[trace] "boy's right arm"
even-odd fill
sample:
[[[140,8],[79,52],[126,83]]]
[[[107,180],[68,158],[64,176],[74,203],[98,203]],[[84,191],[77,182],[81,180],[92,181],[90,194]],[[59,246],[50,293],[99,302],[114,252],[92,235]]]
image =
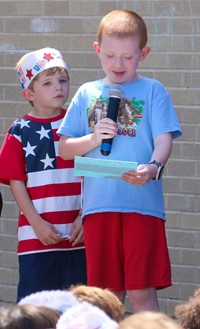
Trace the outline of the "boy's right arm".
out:
[[[94,129],[93,133],[80,137],[75,138],[62,135],[60,138],[58,149],[59,154],[63,159],[67,160],[72,159],[76,156],[81,156],[94,149],[100,145],[103,139],[107,139],[112,138],[117,134],[118,128],[117,123],[112,120],[108,118],[105,118],[99,121],[98,121],[94,128]]]
[[[59,233],[54,226],[43,219],[42,218],[37,212],[30,198],[28,193],[24,182],[23,181],[11,180],[10,183],[11,190],[14,197],[20,209],[23,213],[27,219],[29,223],[33,229],[37,237],[43,245],[47,246],[48,245],[57,243],[61,241],[61,239],[58,235]]]

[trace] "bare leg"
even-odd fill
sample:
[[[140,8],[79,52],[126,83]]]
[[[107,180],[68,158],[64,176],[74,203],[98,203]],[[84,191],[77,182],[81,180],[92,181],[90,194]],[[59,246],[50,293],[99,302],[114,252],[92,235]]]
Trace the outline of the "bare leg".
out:
[[[139,290],[131,290],[127,291],[128,296],[133,310],[134,312],[147,311],[159,311],[159,307],[156,290],[154,287],[151,288]]]
[[[123,304],[124,304],[126,293],[125,289],[124,291],[112,291],[112,293],[114,293],[118,298],[121,302]]]

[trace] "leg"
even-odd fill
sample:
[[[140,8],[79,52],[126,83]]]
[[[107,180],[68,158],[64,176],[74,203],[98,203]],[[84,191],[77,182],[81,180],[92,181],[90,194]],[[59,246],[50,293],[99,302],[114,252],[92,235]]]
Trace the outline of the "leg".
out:
[[[122,304],[124,304],[126,293],[126,291],[124,290],[122,291],[112,291],[112,293],[114,293],[118,298]]]
[[[154,288],[146,288],[148,289],[134,290],[128,290],[127,292],[132,308],[134,312],[147,311],[159,311],[159,305],[158,303],[156,289]]]

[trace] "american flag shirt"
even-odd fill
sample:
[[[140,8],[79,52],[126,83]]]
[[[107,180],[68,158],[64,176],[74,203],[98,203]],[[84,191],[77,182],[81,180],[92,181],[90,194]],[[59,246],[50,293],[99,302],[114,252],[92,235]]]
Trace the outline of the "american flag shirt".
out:
[[[0,182],[9,185],[9,180],[15,180],[24,181],[28,192],[36,210],[43,219],[53,224],[60,232],[68,234],[70,233],[72,223],[76,218],[81,207],[81,178],[74,176],[74,160],[63,160],[58,154],[58,145],[59,137],[56,133],[66,112],[63,108],[59,116],[45,119],[35,118],[27,114],[14,122],[5,137],[0,153]],[[18,220],[18,255],[40,252],[59,250],[68,250],[84,248],[82,243],[73,248],[69,241],[65,240],[57,244],[45,246],[38,240],[33,230],[24,214],[20,212]]]

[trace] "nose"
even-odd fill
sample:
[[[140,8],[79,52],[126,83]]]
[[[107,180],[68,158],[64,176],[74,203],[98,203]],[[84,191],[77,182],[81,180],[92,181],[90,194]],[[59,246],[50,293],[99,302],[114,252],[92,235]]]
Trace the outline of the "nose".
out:
[[[55,89],[57,90],[61,90],[62,88],[62,84],[59,82],[61,81],[57,81],[55,84]]]
[[[122,59],[120,56],[119,58],[115,58],[115,67],[118,68],[122,67],[123,63]]]

